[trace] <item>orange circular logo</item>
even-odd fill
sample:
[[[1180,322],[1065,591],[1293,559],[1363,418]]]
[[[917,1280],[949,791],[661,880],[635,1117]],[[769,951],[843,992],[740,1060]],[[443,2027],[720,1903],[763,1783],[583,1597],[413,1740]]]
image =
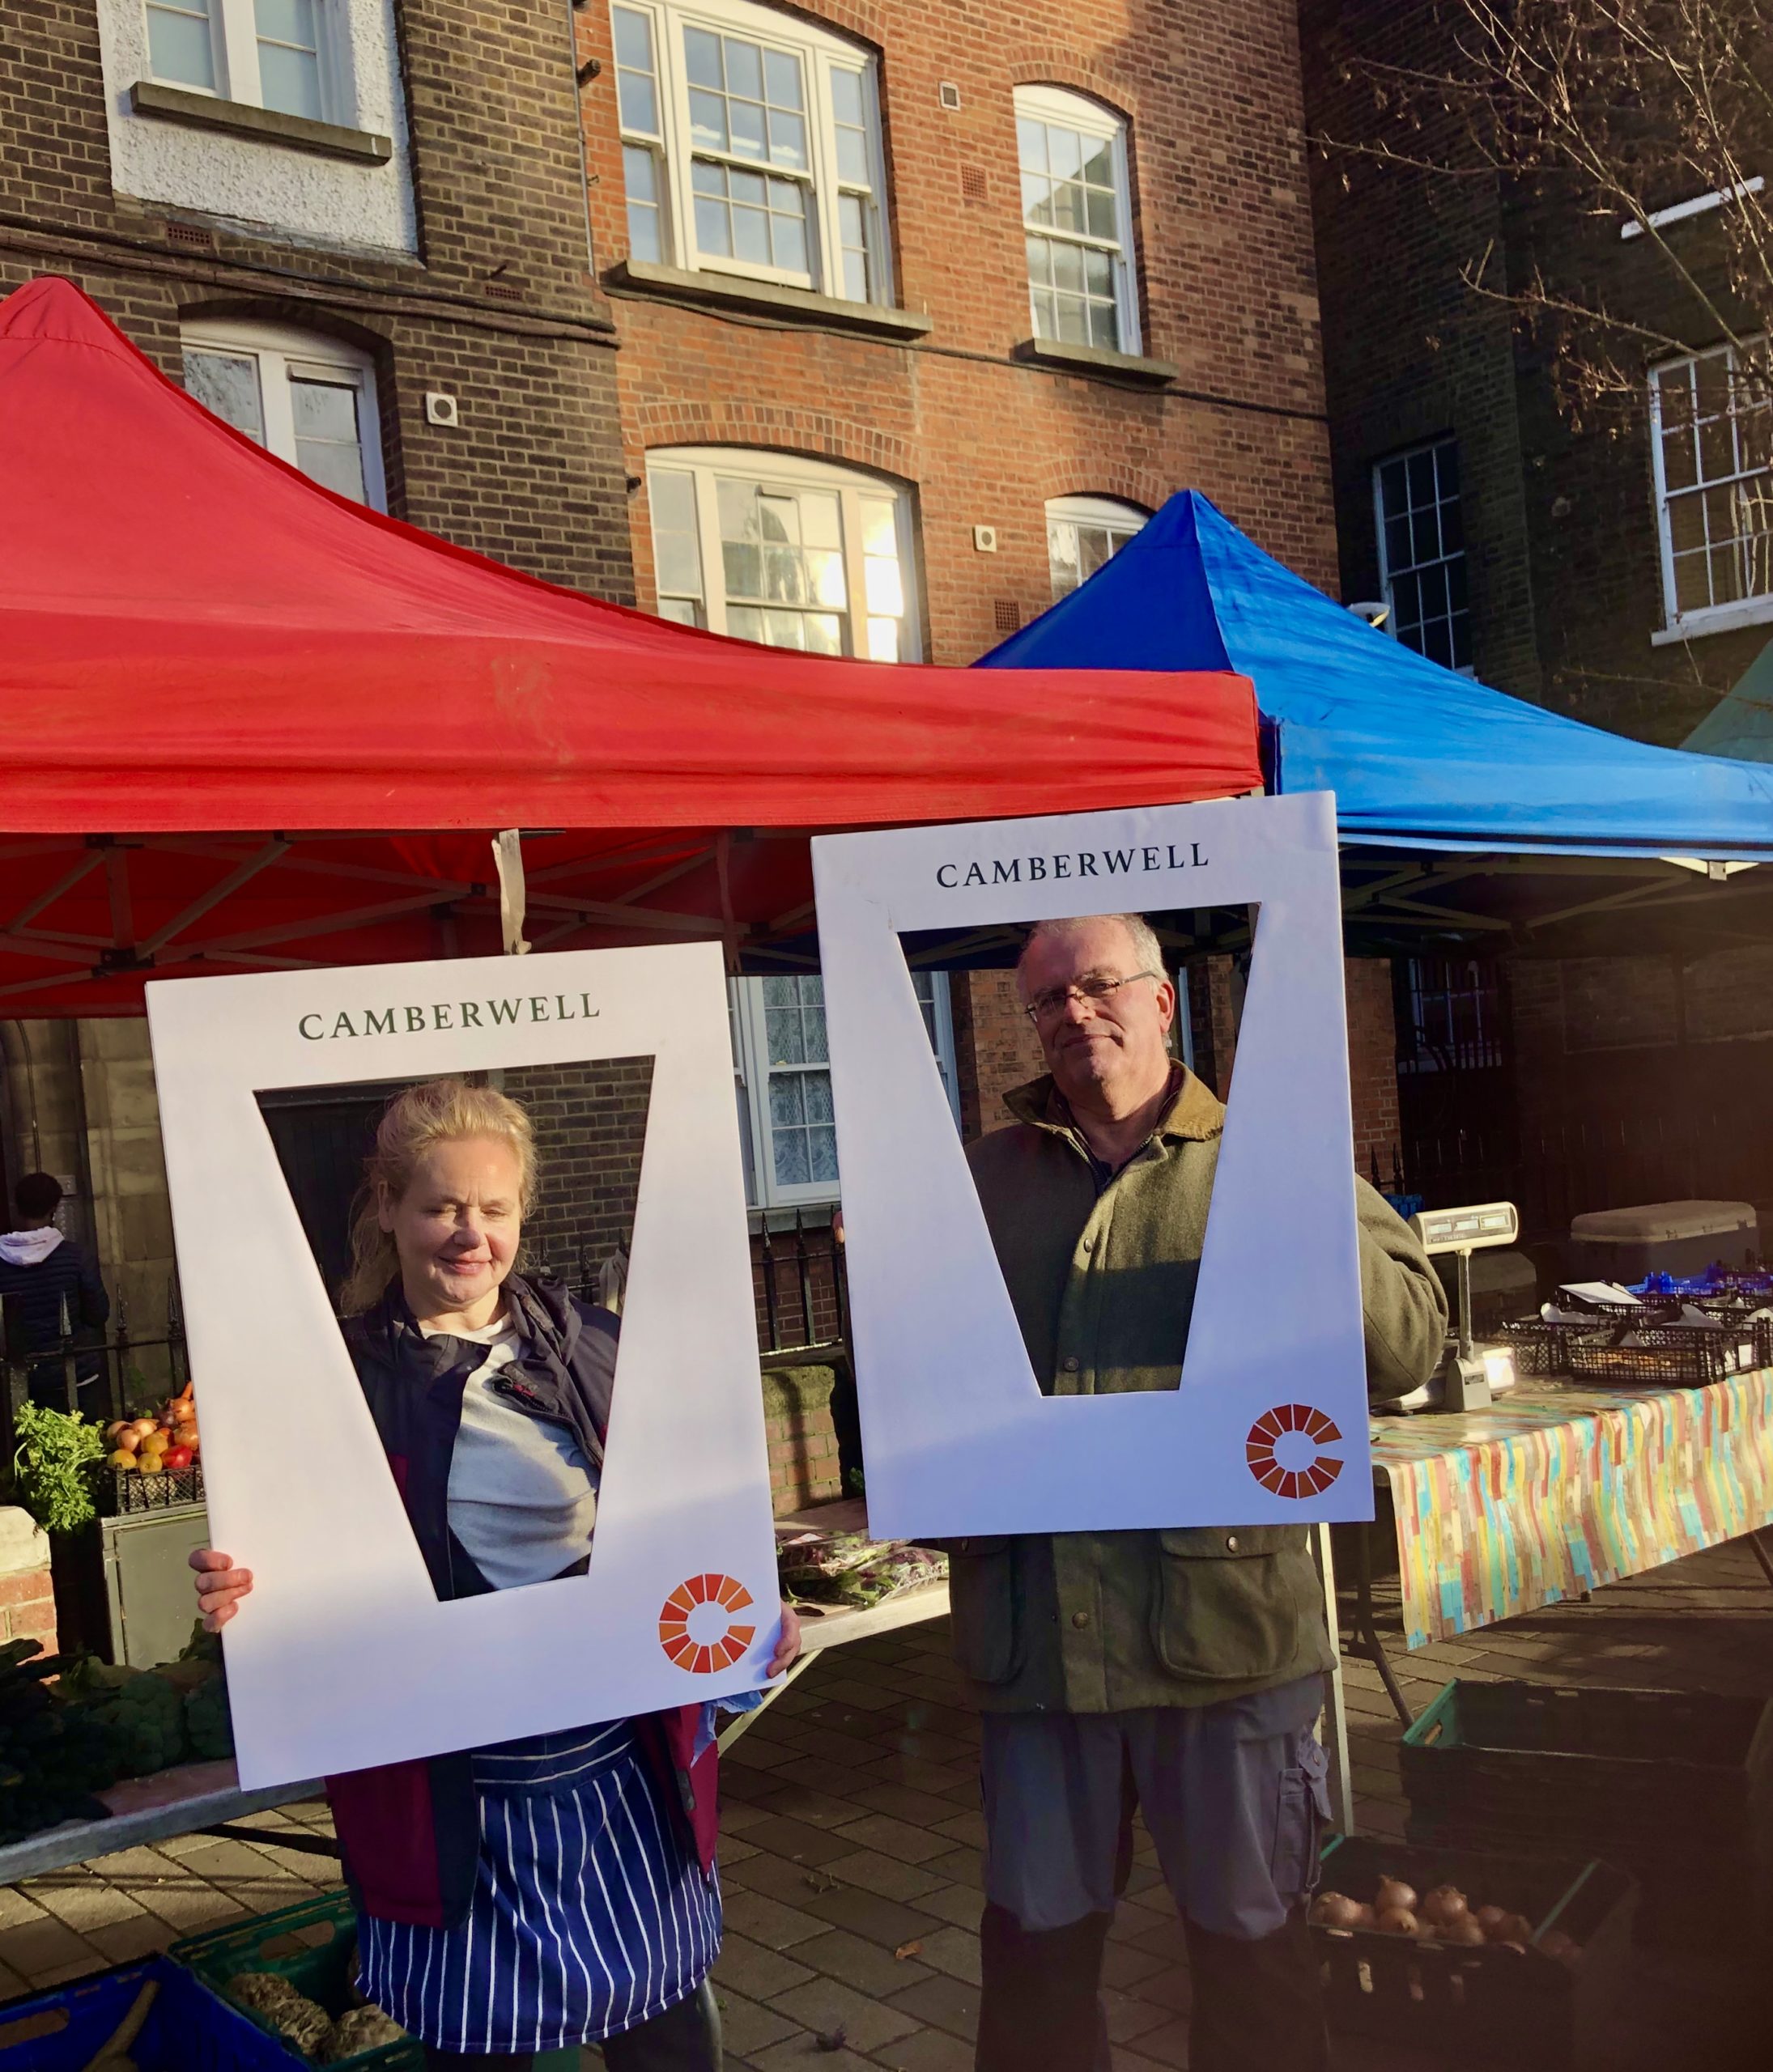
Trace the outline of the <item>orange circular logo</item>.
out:
[[[737,1624],[736,1615],[749,1608],[754,1601],[741,1584],[729,1576],[709,1573],[689,1578],[670,1594],[661,1610],[659,1623],[660,1642],[674,1664],[693,1674],[714,1673],[729,1668],[742,1657],[755,1637],[756,1625]]]
[[[1342,1436],[1335,1424],[1321,1412],[1308,1406],[1291,1403],[1271,1408],[1250,1428],[1247,1438],[1247,1460],[1254,1477],[1269,1492],[1292,1499],[1320,1494],[1336,1480],[1344,1463],[1322,1453],[1323,1446],[1340,1442]],[[1289,1467],[1281,1462],[1278,1446],[1296,1433],[1310,1446],[1311,1458],[1302,1465]],[[1288,1448],[1295,1461],[1303,1458],[1304,1446]]]

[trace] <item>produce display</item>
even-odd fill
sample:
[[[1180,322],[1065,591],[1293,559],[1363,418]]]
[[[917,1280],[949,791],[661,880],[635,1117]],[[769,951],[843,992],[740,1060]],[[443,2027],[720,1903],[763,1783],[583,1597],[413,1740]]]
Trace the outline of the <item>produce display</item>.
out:
[[[96,1724],[107,1737],[109,1774],[100,1779],[100,1785],[164,1769],[185,1761],[219,1760],[232,1753],[233,1742],[219,1637],[202,1632],[200,1621],[178,1660],[147,1671],[106,1664],[89,1655],[76,1658],[62,1673],[56,1696],[66,1709]]]
[[[1524,1913],[1496,1903],[1473,1904],[1462,1891],[1450,1884],[1441,1884],[1421,1895],[1405,1881],[1387,1876],[1380,1878],[1370,1902],[1332,1891],[1320,1892],[1312,1904],[1309,1918],[1315,1924],[1335,1931],[1363,1930],[1452,1947],[1499,1945],[1524,1953],[1531,1943],[1545,1955],[1570,1964],[1580,1956],[1582,1947],[1563,1930],[1547,1929],[1534,1943],[1533,1923]]]
[[[11,1843],[66,1820],[104,1818],[107,1810],[92,1794],[116,1779],[111,1737],[104,1725],[79,1709],[59,1702],[49,1684],[70,1666],[70,1658],[43,1655],[40,1641],[21,1637],[0,1648],[0,1843]]]
[[[152,1475],[187,1469],[199,1458],[201,1449],[193,1382],[187,1382],[182,1392],[168,1399],[154,1415],[116,1420],[105,1429],[108,1466],[119,1471]]]
[[[777,1550],[779,1578],[784,1601],[857,1609],[874,1606],[910,1589],[944,1579],[947,1571],[946,1556],[907,1543],[871,1540],[865,1533],[806,1531],[781,1543]]]
[[[300,2053],[322,2065],[337,2064],[363,2052],[402,2040],[406,2034],[384,2010],[372,2003],[353,2007],[334,2020],[319,2003],[301,1993],[287,1978],[271,1972],[238,1973],[227,1985],[227,1994],[283,2036]]]

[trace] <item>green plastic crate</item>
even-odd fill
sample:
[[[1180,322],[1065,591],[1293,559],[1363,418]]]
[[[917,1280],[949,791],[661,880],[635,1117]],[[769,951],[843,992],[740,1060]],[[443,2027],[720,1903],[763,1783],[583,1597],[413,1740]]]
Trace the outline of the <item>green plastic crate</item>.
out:
[[[335,2018],[352,2006],[357,1918],[349,1892],[341,1889],[294,1905],[182,1938],[168,1953],[226,1999],[229,1981],[242,1972],[267,1972],[282,1976]],[[407,2038],[336,2061],[351,2072],[423,2072],[423,2049],[417,2039]],[[253,2010],[240,2010],[272,2035],[279,2033]],[[313,2063],[279,2036],[292,2061]]]
[[[351,2006],[357,1917],[348,1891],[342,1889],[297,1904],[184,1938],[172,1946],[168,1954],[225,1999],[228,1981],[243,1972],[269,1972],[287,1977],[296,1989],[336,2017]],[[336,2061],[337,2072],[422,2072],[424,2053],[418,2040],[408,2038]],[[536,2055],[534,2072],[576,2072],[580,2054],[576,2047]],[[277,2038],[294,2064],[312,2064],[254,2010],[239,2007],[237,2011]]]

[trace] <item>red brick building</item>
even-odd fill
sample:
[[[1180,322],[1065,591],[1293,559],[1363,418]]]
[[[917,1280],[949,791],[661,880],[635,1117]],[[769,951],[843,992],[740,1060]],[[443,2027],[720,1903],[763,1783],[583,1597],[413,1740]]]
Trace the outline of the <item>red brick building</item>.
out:
[[[751,0],[594,0],[579,14],[581,64],[599,68],[582,96],[598,276],[611,299],[638,599],[670,617],[784,645],[964,664],[1081,580],[1176,489],[1200,487],[1272,552],[1326,585],[1337,566],[1294,8],[1278,0],[1226,11],[1172,0],[1142,11],[1009,0],[967,11],[854,0],[791,9]],[[759,1208],[818,1211],[836,1194],[815,979],[748,980],[735,1021]],[[994,1125],[1002,1091],[1040,1066],[1006,976],[982,973],[927,984],[927,1017],[966,1133]],[[1388,1153],[1397,1131],[1389,1023],[1354,1016],[1373,1055],[1358,1067],[1361,1136]],[[1374,991],[1374,973],[1353,971],[1355,998]]]

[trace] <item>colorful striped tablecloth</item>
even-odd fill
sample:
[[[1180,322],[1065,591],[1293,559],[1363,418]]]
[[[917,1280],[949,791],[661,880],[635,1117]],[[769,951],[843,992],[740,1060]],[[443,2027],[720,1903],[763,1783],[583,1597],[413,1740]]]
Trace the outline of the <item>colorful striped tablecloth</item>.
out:
[[[1655,1567],[1773,1522],[1773,1370],[1759,1370],[1697,1389],[1621,1390],[1525,1382],[1489,1411],[1374,1420],[1373,1466],[1391,1488],[1400,1556],[1405,1645],[1414,1649]]]

